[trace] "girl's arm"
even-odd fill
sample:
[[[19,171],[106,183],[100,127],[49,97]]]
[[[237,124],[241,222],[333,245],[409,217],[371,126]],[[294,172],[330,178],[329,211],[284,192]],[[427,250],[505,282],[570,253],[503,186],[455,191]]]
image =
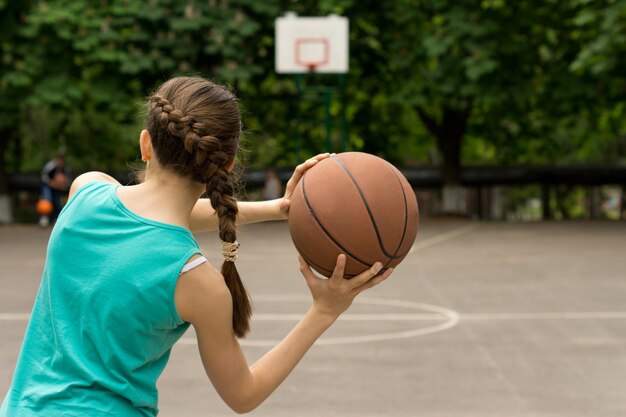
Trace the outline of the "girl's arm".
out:
[[[286,214],[281,207],[284,197],[283,198],[274,200],[249,202],[238,202],[238,213],[236,223],[239,225],[267,221],[278,220],[282,220],[287,218]],[[190,221],[190,230],[195,233],[218,229],[218,218],[208,198],[201,198],[195,205],[192,211]]]
[[[288,210],[291,198],[297,184],[305,172],[316,164],[330,155],[328,152],[314,157],[297,166],[292,176],[286,185],[285,194],[282,198],[268,201],[248,202],[238,202],[238,209],[237,224],[239,225],[267,221],[287,219]],[[199,199],[192,211],[190,221],[190,228],[193,233],[218,229],[218,219],[210,203],[210,199]]]
[[[205,264],[185,274],[179,280],[176,291],[176,306],[182,318],[193,324],[196,332],[202,361],[207,374],[218,393],[228,406],[238,413],[249,412],[262,403],[286,378],[313,344],[332,324],[341,313],[347,309],[359,293],[381,282],[391,274],[391,268],[378,276],[381,267],[379,263],[351,280],[343,279],[345,256],[340,254],[333,276],[329,279],[320,279],[314,275],[307,264],[300,257],[300,269],[305,278],[313,296],[313,304],[304,317],[283,340],[250,367],[232,329],[232,305],[231,296],[220,273]]]

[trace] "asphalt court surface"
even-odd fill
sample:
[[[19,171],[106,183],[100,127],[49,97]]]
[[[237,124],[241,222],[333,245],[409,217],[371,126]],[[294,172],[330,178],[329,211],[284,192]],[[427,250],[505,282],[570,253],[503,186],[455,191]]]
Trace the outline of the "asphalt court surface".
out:
[[[413,250],[386,283],[361,295],[347,313],[325,334],[281,387],[251,416],[481,416],[626,416],[626,223],[609,222],[517,223],[477,223],[457,221],[430,221],[422,224]],[[254,301],[253,332],[241,342],[251,363],[287,333],[310,303],[307,288],[297,269],[296,253],[284,222],[241,227],[238,268]],[[41,274],[49,231],[29,226],[0,226],[0,399],[6,394]],[[235,414],[222,403],[204,374],[191,329],[174,348],[168,365],[159,382],[161,417],[227,416]],[[197,236],[206,256],[215,265],[219,264],[219,240],[213,232]]]

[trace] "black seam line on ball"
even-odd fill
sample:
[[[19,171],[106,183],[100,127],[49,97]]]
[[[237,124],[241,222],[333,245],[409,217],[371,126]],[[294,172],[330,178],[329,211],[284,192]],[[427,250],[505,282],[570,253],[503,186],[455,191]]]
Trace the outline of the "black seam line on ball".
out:
[[[298,245],[294,243],[294,245],[299,253],[309,265],[328,273],[332,273],[332,271],[328,270],[328,269],[321,266],[314,262],[307,256],[301,250]]]
[[[399,257],[398,252],[404,241],[406,234],[408,223],[408,204],[407,199],[402,182],[395,171],[390,167],[389,168],[397,179],[401,190],[403,195],[405,212],[404,221],[403,233],[400,241],[394,253],[394,257]]]
[[[404,256],[409,252],[411,248],[407,249],[408,250],[398,256],[398,252],[405,238],[408,224],[408,204],[404,188],[400,179],[394,170],[390,168],[392,172],[398,180],[403,195],[405,207],[405,219],[403,233],[400,241],[396,250],[394,254],[394,258],[390,259],[383,267],[383,271],[387,269],[393,260],[394,259],[400,258]]]
[[[334,271],[331,271],[313,262],[305,255],[302,252],[299,248],[294,241],[294,244],[299,253],[304,259],[306,263],[315,268],[323,271],[330,274],[331,276]],[[344,278],[352,278],[357,275],[355,274],[345,274],[344,272]]]
[[[355,260],[368,267],[371,265],[360,259],[351,253],[347,250],[338,242],[335,239],[322,224],[315,214],[315,213],[307,197],[305,186],[305,179],[306,175],[304,175],[301,180],[302,186],[302,190],[303,196],[309,212],[313,218],[322,230],[331,240],[338,247],[342,250],[344,254],[348,255]]]
[[[390,260],[398,258],[399,257],[388,253],[385,248],[383,244],[382,239],[373,215],[365,197],[356,180],[349,171],[337,157],[331,157],[334,161],[338,163],[340,167],[344,170],[351,180],[361,197],[362,201],[365,206],[376,234],[379,244],[379,246],[384,255],[391,259]],[[406,223],[406,217],[405,220]]]

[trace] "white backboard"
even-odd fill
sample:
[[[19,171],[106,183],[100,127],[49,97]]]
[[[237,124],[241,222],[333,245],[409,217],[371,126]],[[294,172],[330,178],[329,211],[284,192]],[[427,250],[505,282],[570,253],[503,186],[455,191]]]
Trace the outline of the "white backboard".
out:
[[[349,37],[349,24],[347,18],[336,15],[330,15],[326,17],[299,17],[294,13],[287,13],[275,21],[275,45],[276,49],[275,68],[277,73],[305,73],[313,71],[317,73],[348,73],[349,51],[348,41]]]

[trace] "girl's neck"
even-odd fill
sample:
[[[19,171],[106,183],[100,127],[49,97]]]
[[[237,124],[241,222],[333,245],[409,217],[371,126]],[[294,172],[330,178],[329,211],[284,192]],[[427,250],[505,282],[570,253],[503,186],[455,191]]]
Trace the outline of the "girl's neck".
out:
[[[189,228],[191,211],[202,194],[204,189],[202,185],[194,183],[190,180],[168,172],[148,170],[144,182],[134,186],[120,187],[117,195],[127,208],[138,215],[154,220]]]

